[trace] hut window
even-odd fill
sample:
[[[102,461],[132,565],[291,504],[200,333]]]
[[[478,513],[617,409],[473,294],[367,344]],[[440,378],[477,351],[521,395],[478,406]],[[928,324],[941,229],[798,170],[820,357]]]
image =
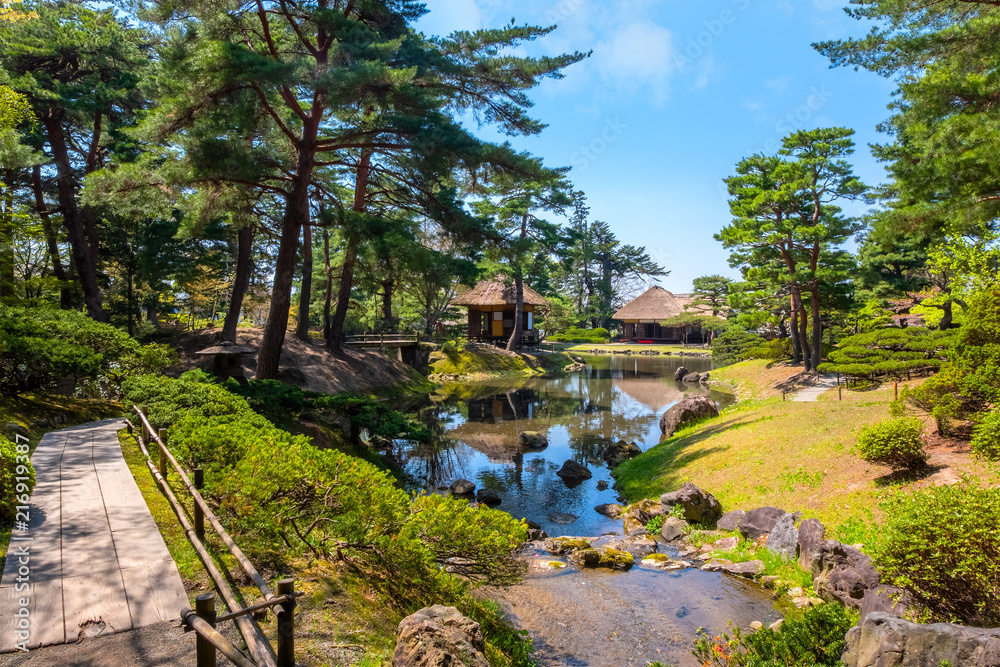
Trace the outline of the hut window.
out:
[[[528,311],[527,316],[527,328],[528,330],[532,330],[533,326],[533,313]]]
[[[503,319],[503,312],[501,311],[495,311],[493,314],[493,319],[499,321]]]

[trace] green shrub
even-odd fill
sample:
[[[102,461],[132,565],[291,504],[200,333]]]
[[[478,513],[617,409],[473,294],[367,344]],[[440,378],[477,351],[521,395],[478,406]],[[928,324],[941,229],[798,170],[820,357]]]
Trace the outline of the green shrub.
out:
[[[565,332],[547,335],[546,337],[548,341],[556,342],[585,343],[592,343],[597,344],[606,343],[611,339],[608,330],[604,328],[587,329],[575,327],[570,327]]]
[[[751,358],[750,354],[751,350],[763,348],[768,342],[761,336],[751,332],[738,325],[733,324],[711,342],[711,347],[713,360],[716,366],[725,366]]]
[[[1000,411],[995,411],[988,414],[976,425],[971,442],[972,451],[978,456],[984,459],[994,461],[1000,460]]]
[[[156,372],[176,359],[176,354],[163,345],[142,346],[123,332],[109,325],[96,322],[82,313],[46,308],[7,308],[0,305],[0,394],[12,397],[25,392],[50,390],[65,383],[92,393],[100,393],[102,382],[116,392],[124,380],[131,376]]]
[[[925,464],[928,457],[924,451],[922,437],[923,423],[917,417],[887,419],[886,420],[864,428],[859,437],[857,448],[861,458],[867,462],[885,465],[898,470],[915,468]]]
[[[907,603],[923,611],[926,620],[964,623],[984,627],[996,627],[1000,622],[1000,489],[983,487],[976,479],[967,478],[958,484],[929,488],[890,499],[883,508],[886,519],[879,540],[872,551],[873,563],[882,574],[883,583],[905,589]]]
[[[663,523],[665,519],[663,515],[654,516],[647,524],[646,529],[648,534],[653,535],[658,535],[661,531]]]
[[[424,598],[432,600],[461,591],[465,581],[483,580],[501,584],[511,583],[523,573],[523,564],[514,556],[528,535],[525,526],[505,513],[438,496],[411,497],[394,484],[394,479],[368,462],[332,449],[316,449],[307,437],[288,434],[251,409],[245,400],[220,386],[161,378],[136,378],[125,383],[127,401],[148,405],[154,426],[169,426],[168,445],[186,465],[206,469],[205,492],[242,547],[256,558],[277,562],[288,556],[307,552],[318,558],[340,559],[372,573],[390,593],[415,601]],[[369,406],[375,401],[353,397],[321,397],[314,400],[333,406]],[[450,571],[463,575],[465,580],[454,577]]]
[[[742,354],[743,358],[748,359],[757,359],[778,360],[792,357],[792,343],[790,338],[779,339],[779,338],[756,345],[745,350]]]
[[[35,485],[35,472],[29,458],[29,446],[26,442],[15,444],[0,435],[0,520],[8,523],[14,519],[17,505],[27,505],[27,499]]]
[[[737,627],[731,636],[725,634],[713,637],[703,634],[696,640],[694,654],[703,666],[732,667],[806,667],[839,665],[844,646],[845,633],[858,621],[855,614],[839,604],[826,604],[806,609],[801,620],[786,619],[777,631],[765,628],[751,634],[743,634]]]

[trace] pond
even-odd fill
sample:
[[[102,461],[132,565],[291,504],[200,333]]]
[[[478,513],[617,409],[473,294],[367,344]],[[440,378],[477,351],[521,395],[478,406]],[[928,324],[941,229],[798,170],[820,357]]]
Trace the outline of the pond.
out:
[[[606,442],[632,441],[644,451],[660,442],[659,417],[684,396],[706,393],[722,406],[733,400],[732,395],[674,382],[674,373],[681,364],[693,372],[711,371],[711,360],[693,357],[601,355],[584,357],[587,369],[559,378],[507,379],[451,386],[433,396],[417,415],[438,436],[434,445],[399,444],[392,454],[413,479],[430,491],[444,492],[454,479],[466,479],[501,496],[500,509],[537,522],[551,537],[565,535],[593,537],[622,530],[622,524],[593,511],[596,505],[619,502],[613,479],[599,455]],[[542,665],[644,665],[653,660],[680,666],[697,664],[690,652],[696,629],[722,630],[730,619],[744,627],[756,619],[769,624],[780,617],[767,595],[758,585],[695,569],[669,573],[636,566],[628,572],[584,571],[571,567],[550,573],[533,567],[524,583],[499,594],[518,625],[532,633]],[[570,486],[555,474],[568,458],[589,467],[594,477]],[[549,444],[543,451],[522,451],[517,439],[522,431],[545,432]],[[545,553],[528,551],[528,558],[541,558]],[[670,556],[671,547],[660,547]]]

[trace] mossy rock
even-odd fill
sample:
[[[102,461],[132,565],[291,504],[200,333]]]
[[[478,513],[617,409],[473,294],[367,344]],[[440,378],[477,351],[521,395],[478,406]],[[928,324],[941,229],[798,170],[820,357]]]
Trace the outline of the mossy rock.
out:
[[[631,569],[634,564],[634,558],[630,553],[606,547],[595,549],[585,549],[573,552],[569,557],[571,561],[584,567],[605,568],[622,571]]]
[[[657,563],[661,563],[673,561],[670,557],[665,554],[659,553],[654,553],[643,557],[642,561],[651,561]]]
[[[560,555],[581,550],[591,549],[591,543],[587,540],[583,538],[567,537],[546,538],[544,545],[546,550],[555,555]]]

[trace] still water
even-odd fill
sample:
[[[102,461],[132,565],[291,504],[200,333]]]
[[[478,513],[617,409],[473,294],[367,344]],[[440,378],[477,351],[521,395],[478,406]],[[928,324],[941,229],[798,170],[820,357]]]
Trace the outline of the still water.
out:
[[[731,395],[674,382],[674,372],[681,364],[692,372],[711,371],[711,360],[698,358],[604,355],[585,358],[586,370],[555,379],[507,379],[446,387],[419,410],[419,418],[438,435],[433,446],[402,445],[392,453],[409,474],[428,490],[441,492],[455,479],[466,479],[501,496],[500,509],[537,522],[551,536],[567,535],[593,537],[622,530],[622,524],[593,511],[598,504],[618,502],[614,481],[599,455],[606,442],[634,442],[644,451],[660,442],[659,417],[684,396],[707,393],[722,406],[732,400]],[[541,665],[605,666],[646,664],[655,661],[681,666],[697,664],[689,654],[696,629],[721,630],[730,620],[745,627],[755,619],[769,623],[780,617],[759,585],[693,569],[671,573],[636,566],[628,572],[582,571],[572,566],[552,572],[533,568],[524,583],[499,594],[517,624],[532,633]],[[569,486],[555,472],[570,458],[590,468],[593,478]],[[549,445],[541,451],[521,450],[517,440],[522,430],[545,433]],[[544,552],[528,551],[527,558],[549,560]],[[661,545],[661,551],[676,556],[676,550]],[[577,516],[571,522],[557,513]],[[597,488],[601,481],[608,483],[605,491]]]

